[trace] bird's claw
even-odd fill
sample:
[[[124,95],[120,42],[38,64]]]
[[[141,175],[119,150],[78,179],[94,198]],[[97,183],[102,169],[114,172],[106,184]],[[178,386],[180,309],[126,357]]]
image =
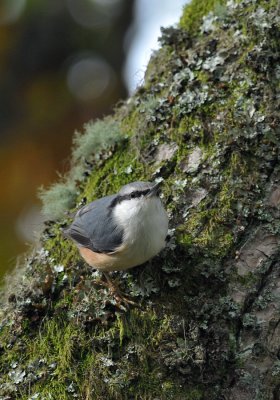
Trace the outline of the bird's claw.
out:
[[[114,283],[107,274],[108,273],[103,273],[106,278],[107,282],[103,280],[98,281],[94,281],[97,285],[106,287],[114,298],[116,302],[116,304],[115,304],[118,308],[122,308],[122,304],[128,305],[132,305],[136,307],[139,307],[139,305],[122,293],[118,286],[118,282],[114,281]]]

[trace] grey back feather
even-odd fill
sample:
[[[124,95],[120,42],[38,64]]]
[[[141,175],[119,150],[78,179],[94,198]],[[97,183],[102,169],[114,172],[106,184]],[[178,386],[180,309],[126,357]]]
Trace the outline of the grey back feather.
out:
[[[65,235],[69,237],[77,243],[77,245],[88,248],[95,252],[104,253],[113,252],[116,248],[122,244],[123,231],[115,222],[113,216],[112,209],[110,206],[117,195],[111,195],[92,202],[80,209],[77,213],[73,222],[68,229],[64,230]]]

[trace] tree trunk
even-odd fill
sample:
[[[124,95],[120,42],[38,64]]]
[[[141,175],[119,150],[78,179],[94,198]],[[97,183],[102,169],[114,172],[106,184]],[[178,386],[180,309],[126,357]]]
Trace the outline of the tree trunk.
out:
[[[102,399],[273,400],[280,400],[280,280],[279,271],[280,217],[279,116],[280,82],[280,19],[278,2],[249,0],[221,2],[193,0],[184,10],[179,28],[163,29],[162,47],[153,57],[148,67],[144,84],[128,102],[117,109],[114,116],[87,126],[83,136],[75,136],[72,169],[63,181],[42,194],[45,212],[58,219],[48,222],[41,238],[41,248],[28,257],[17,270],[4,289],[1,321],[0,372],[0,399]],[[116,193],[122,185],[135,180],[162,180],[163,200],[169,213],[171,238],[166,249],[150,262],[126,272],[114,273],[122,289],[138,306],[118,305],[108,289],[100,284],[101,277],[81,260],[74,245],[63,237],[60,230],[72,219],[62,212],[108,194]]]

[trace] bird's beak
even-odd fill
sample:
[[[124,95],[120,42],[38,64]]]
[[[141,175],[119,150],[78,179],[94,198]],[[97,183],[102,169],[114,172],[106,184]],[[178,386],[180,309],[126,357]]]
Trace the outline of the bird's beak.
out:
[[[147,194],[147,197],[150,197],[159,195],[160,191],[160,183],[155,184],[152,188],[151,188]]]

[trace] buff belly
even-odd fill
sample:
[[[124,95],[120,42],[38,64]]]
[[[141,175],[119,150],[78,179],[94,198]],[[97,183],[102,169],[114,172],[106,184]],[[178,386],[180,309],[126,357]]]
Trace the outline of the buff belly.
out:
[[[87,248],[80,247],[79,250],[81,255],[88,264],[94,268],[103,271],[116,271],[125,270],[133,267],[141,263],[130,257],[126,254],[125,250],[120,249],[116,252],[107,254],[103,253],[97,253]]]

